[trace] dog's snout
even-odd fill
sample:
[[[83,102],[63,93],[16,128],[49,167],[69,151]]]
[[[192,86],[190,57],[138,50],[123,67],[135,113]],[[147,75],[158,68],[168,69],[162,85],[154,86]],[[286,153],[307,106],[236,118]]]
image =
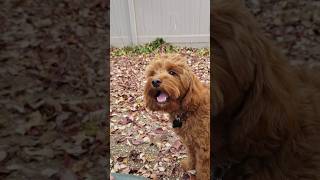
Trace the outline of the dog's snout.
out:
[[[161,83],[162,82],[158,79],[154,80],[152,80],[152,83],[153,87],[159,87]]]

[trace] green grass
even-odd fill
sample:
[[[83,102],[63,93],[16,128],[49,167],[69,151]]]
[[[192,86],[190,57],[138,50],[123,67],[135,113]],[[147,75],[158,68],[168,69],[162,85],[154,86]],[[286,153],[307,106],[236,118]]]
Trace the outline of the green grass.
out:
[[[149,43],[147,43],[143,45],[132,46],[128,46],[123,48],[117,48],[113,51],[111,51],[111,56],[125,56],[147,54],[160,52],[170,53],[177,52],[178,49],[172,45],[166,42],[161,38],[158,38],[153,41]]]
[[[209,56],[210,54],[210,50],[207,48],[199,48],[201,49],[197,49],[196,52],[198,56]]]
[[[133,46],[129,46],[122,48],[113,48],[111,51],[111,56],[115,57],[124,56],[144,55],[145,54],[158,53],[162,52],[163,53],[175,53],[180,52],[182,48],[176,46],[170,45],[172,44],[165,42],[162,38],[158,38],[153,41],[152,42],[141,45]],[[184,48],[185,50],[193,52],[199,56],[209,56],[210,52],[208,48],[198,48],[200,49],[194,48]]]

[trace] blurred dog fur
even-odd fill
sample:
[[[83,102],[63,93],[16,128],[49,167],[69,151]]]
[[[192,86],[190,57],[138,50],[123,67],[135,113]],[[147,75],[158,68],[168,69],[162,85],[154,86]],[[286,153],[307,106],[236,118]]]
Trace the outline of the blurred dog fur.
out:
[[[174,128],[175,133],[179,135],[183,143],[188,148],[188,159],[183,160],[182,165],[184,170],[196,170],[196,179],[201,180],[210,179],[210,136],[209,132],[210,124],[210,97],[209,88],[198,79],[187,65],[186,59],[178,55],[163,55],[155,58],[148,66],[146,72],[147,80],[144,92],[144,100],[147,107],[153,111],[160,111],[169,113],[171,121],[174,123],[178,115],[181,118],[182,126]]]
[[[268,40],[259,28],[253,17],[240,1],[234,0],[215,0],[213,4],[211,31],[210,41],[213,46],[212,79],[214,86],[212,91],[214,100],[213,141],[212,149],[214,156],[214,171],[216,179],[222,176],[224,180],[248,179],[253,180],[283,180],[320,179],[320,72],[315,70],[291,66],[275,45]]]

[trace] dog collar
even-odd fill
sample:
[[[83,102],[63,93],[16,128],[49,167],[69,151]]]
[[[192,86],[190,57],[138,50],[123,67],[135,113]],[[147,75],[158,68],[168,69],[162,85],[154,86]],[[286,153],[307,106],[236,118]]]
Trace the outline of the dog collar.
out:
[[[182,127],[182,124],[185,118],[185,114],[187,113],[179,113],[181,114],[176,114],[172,123],[172,127],[174,128],[178,128]]]

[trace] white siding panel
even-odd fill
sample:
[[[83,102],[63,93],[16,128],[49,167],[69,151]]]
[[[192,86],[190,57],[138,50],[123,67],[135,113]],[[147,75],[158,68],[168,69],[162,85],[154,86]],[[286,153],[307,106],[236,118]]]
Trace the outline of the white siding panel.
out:
[[[152,41],[153,40],[158,37],[162,37],[168,42],[178,45],[209,47],[210,21],[210,0],[111,0],[111,45],[116,46],[123,46],[130,45],[134,42],[136,34],[136,43],[140,44]],[[135,14],[132,16],[132,8]]]
[[[126,0],[111,0],[110,3],[110,38],[111,46],[115,46],[117,47],[125,45],[130,45],[132,41],[131,42],[131,37],[129,17],[128,1]]]

